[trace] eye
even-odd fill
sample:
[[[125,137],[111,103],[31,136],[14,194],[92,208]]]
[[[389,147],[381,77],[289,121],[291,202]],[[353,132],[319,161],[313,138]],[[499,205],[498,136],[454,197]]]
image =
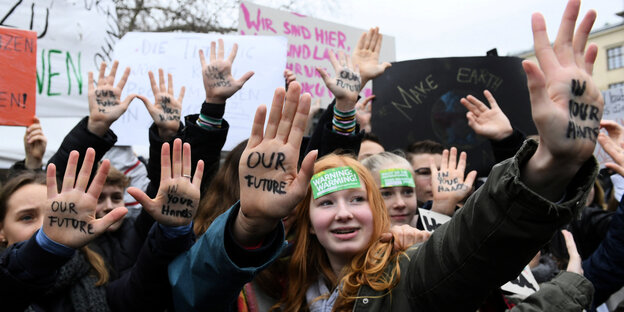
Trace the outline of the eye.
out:
[[[19,221],[28,222],[32,221],[36,218],[33,217],[35,216],[31,214],[25,214],[27,215],[23,215],[19,217]]]
[[[318,207],[329,206],[333,204],[334,203],[330,200],[326,199],[321,201],[317,204]]]
[[[123,200],[123,194],[119,193],[115,193],[117,194],[113,194],[111,197],[112,200],[118,202]]]
[[[392,192],[388,190],[381,190],[381,194],[383,198],[388,198],[392,196]]]
[[[406,197],[410,197],[414,195],[414,190],[411,188],[407,188],[402,190],[402,195]]]
[[[101,203],[105,201],[106,197],[107,196],[101,195],[98,197],[98,203]]]
[[[366,202],[366,197],[361,195],[356,195],[351,198],[351,202],[357,203]]]

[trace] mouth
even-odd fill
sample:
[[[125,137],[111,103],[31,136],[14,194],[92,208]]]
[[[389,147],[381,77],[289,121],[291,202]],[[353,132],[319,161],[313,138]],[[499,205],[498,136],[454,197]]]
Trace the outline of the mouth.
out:
[[[408,219],[409,215],[407,214],[403,214],[401,215],[391,215],[391,219],[393,220],[400,221],[404,221]]]
[[[358,234],[359,230],[359,228],[355,227],[346,227],[342,228],[338,228],[330,231],[334,236],[335,237],[341,240],[348,240],[354,237]]]

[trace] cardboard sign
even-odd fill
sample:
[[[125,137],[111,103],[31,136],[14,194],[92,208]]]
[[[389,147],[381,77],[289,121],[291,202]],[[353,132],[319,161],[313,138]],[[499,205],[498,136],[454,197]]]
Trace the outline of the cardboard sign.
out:
[[[447,222],[451,220],[452,217],[429,210],[418,208],[419,216],[423,225],[425,231],[431,233],[435,231],[438,227]]]
[[[372,114],[372,127],[386,149],[405,148],[413,142],[428,139],[438,142],[448,148],[453,146],[468,153],[467,172],[474,169],[478,170],[480,176],[487,175],[494,162],[489,140],[476,134],[468,125],[466,110],[460,103],[461,98],[471,94],[487,104],[482,90],[488,89],[493,95],[513,126],[523,131],[526,135],[535,134],[536,130],[532,120],[526,76],[521,66],[521,59],[513,57],[488,57],[441,58],[396,62],[374,81],[373,91],[376,96]]]
[[[283,36],[288,39],[288,59],[286,67],[294,72],[302,86],[302,92],[309,92],[313,98],[320,98],[324,106],[329,104],[334,97],[327,88],[315,68],[320,67],[326,69],[330,75],[334,75],[334,71],[329,61],[328,51],[338,52],[340,49],[350,56],[362,33],[369,30],[356,28],[309,17],[296,13],[283,11],[257,5],[243,0],[240,5],[238,30],[241,35],[260,35]],[[395,41],[393,37],[384,35],[380,57],[380,61],[395,61]],[[362,89],[364,97],[372,94],[370,82]]]
[[[0,0],[0,26],[11,28],[28,29],[37,33],[36,68],[37,117],[83,117],[88,114],[87,93],[87,73],[93,70],[96,78],[100,63],[104,61],[110,64],[112,60],[112,50],[120,35],[118,25],[115,5],[112,0],[97,0],[77,1],[63,0],[59,1],[43,0]]]
[[[535,279],[529,267],[530,266],[526,266],[521,273],[516,279],[505,284],[500,288],[504,291],[510,292],[520,299],[524,299],[539,290],[539,285]]]
[[[32,123],[36,108],[36,63],[37,37],[35,32],[31,31],[6,28],[0,26],[0,68],[3,68],[0,72],[0,124],[14,126],[27,126]]]
[[[229,150],[250,135],[256,108],[261,104],[265,104],[270,108],[275,88],[284,86],[283,69],[286,62],[286,38],[257,36],[226,36],[218,34],[180,33],[148,33],[132,32],[125,35],[115,47],[115,58],[119,60],[118,77],[126,66],[130,66],[132,70],[121,96],[122,100],[129,94],[136,93],[144,95],[155,102],[148,75],[150,70],[157,75],[159,68],[163,68],[165,75],[170,72],[173,77],[174,95],[177,99],[181,87],[185,86],[186,90],[182,105],[182,116],[199,113],[206,96],[202,78],[202,70],[199,59],[199,49],[203,50],[208,63],[211,41],[216,41],[220,38],[224,39],[226,57],[230,52],[233,43],[238,43],[238,52],[232,67],[232,75],[236,80],[248,71],[254,71],[254,75],[243,87],[227,100],[224,118],[229,122],[230,128],[224,149]],[[148,129],[153,121],[143,103],[136,98],[128,109],[111,127],[118,136],[117,145],[148,145]]]
[[[605,90],[602,93],[604,100],[603,120],[612,120],[624,127],[624,87]],[[605,163],[609,162],[613,162],[612,158],[606,153],[600,144],[596,144],[594,153],[599,163],[601,168],[605,168]],[[602,132],[607,133],[603,128]]]

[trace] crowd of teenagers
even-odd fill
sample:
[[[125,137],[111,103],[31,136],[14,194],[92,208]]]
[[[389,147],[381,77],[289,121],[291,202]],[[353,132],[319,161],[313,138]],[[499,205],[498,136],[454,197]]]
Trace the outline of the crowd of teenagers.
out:
[[[624,166],[624,128],[611,121],[601,120],[604,102],[591,76],[598,47],[586,43],[597,13],[590,10],[576,27],[580,0],[568,0],[554,45],[549,42],[543,16],[537,12],[531,19],[537,63],[524,61],[533,120],[539,136],[528,139],[512,126],[490,92],[483,90],[488,106],[472,95],[462,99],[468,125],[478,134],[490,140],[497,163],[479,186],[476,172],[465,172],[470,155],[432,141],[413,142],[403,151],[386,152],[370,125],[372,98],[360,99],[361,86],[382,75],[390,64],[378,62],[383,38],[375,27],[361,36],[351,55],[329,53],[333,74],[318,67],[319,74],[336,99],[324,110],[319,110],[289,71],[284,72],[286,87],[276,89],[269,112],[264,104],[257,108],[249,138],[236,146],[221,161],[221,153],[230,125],[223,118],[227,101],[254,75],[251,71],[236,80],[230,72],[237,53],[236,43],[226,57],[223,41],[211,42],[208,60],[200,49],[199,54],[206,97],[199,113],[181,117],[185,88],[175,98],[172,75],[149,73],[154,100],[135,94],[120,98],[131,69],[127,67],[115,85],[118,63],[101,65],[96,83],[92,72],[88,78],[88,114],[67,135],[44,169],[41,165],[47,142],[38,120],[28,127],[24,139],[26,159],[14,164],[0,192],[0,311],[506,311],[593,311],[624,285]],[[149,129],[149,160],[138,159],[129,147],[115,147],[116,135],[110,128],[136,97],[144,103],[154,122]],[[517,278],[528,264],[540,286],[530,297],[519,297],[501,290],[501,285]],[[431,234],[420,221],[418,207],[451,217]],[[592,154],[598,141],[614,161],[599,175],[598,164]],[[313,127],[307,126],[313,115],[319,119]]]

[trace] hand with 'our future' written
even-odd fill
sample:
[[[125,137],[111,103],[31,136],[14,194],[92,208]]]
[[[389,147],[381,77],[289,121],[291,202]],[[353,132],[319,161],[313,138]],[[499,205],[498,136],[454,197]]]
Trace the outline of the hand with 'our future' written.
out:
[[[161,151],[161,178],[158,193],[154,199],[149,198],[142,190],[134,187],[128,188],[128,191],[158,223],[168,226],[177,226],[188,225],[192,221],[196,214],[198,208],[200,196],[200,188],[203,172],[204,165],[203,160],[199,160],[197,164],[194,177],[191,177],[191,149],[190,144],[186,143],[182,144],[180,138],[173,141],[173,147],[172,154],[170,147],[169,143],[163,143]],[[170,158],[170,153],[173,158],[171,162]]]
[[[90,147],[86,152],[83,164],[77,177],[76,172],[79,155],[78,151],[72,151],[69,156],[67,166],[63,180],[61,192],[58,192],[56,176],[56,168],[54,164],[49,164],[47,171],[47,201],[44,210],[43,231],[53,241],[66,246],[77,249],[87,244],[106,231],[109,226],[123,218],[127,211],[126,207],[117,207],[100,219],[96,219],[96,206],[110,167],[110,162],[104,159],[87,191],[87,187],[95,156],[95,151]]]
[[[232,66],[238,50],[238,46],[235,42],[227,59],[224,58],[224,43],[222,39],[218,39],[218,50],[215,41],[211,42],[209,65],[206,62],[203,50],[199,50],[200,61],[202,68],[202,74],[204,86],[206,94],[206,102],[216,104],[224,104],[226,100],[239,90],[244,84],[248,80],[253,76],[254,72],[250,71],[246,73],[238,80],[234,79],[231,73]]]
[[[338,59],[333,52],[329,51],[329,59],[336,73],[336,77],[332,78],[325,70],[319,67],[316,68],[328,88],[336,98],[336,108],[341,111],[345,112],[353,110],[357,102],[358,96],[362,86],[361,83],[361,79],[358,68],[353,65],[350,58],[341,51],[338,52]]]
[[[311,99],[309,94],[300,95],[301,87],[296,81],[289,85],[287,94],[283,88],[278,88],[275,92],[266,130],[263,131],[266,112],[266,107],[262,105],[257,109],[248,144],[241,157],[239,165],[240,200],[240,209],[234,229],[235,239],[240,243],[247,246],[257,244],[263,237],[277,226],[281,219],[289,215],[294,208],[305,195],[313,171],[313,167],[317,152],[313,151],[308,154],[303,161],[298,173],[297,168],[300,147],[306,125]]]

